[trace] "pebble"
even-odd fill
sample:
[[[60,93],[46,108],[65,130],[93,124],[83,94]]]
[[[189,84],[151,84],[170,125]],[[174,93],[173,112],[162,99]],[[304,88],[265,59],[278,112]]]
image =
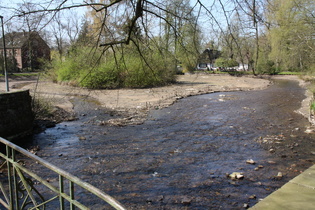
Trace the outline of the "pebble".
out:
[[[187,205],[191,204],[192,199],[187,197],[184,197],[181,202],[182,204]]]
[[[234,172],[228,176],[232,179],[240,179],[244,178],[244,176],[242,172]]]
[[[251,164],[255,164],[255,161],[251,159],[250,159],[246,161],[246,163]]]
[[[155,172],[151,175],[155,177],[159,176],[158,172]]]
[[[314,131],[314,130],[310,128],[307,128],[304,132],[308,134],[315,132]]]
[[[279,178],[282,178],[283,176],[282,172],[278,172],[277,176],[275,177]]]
[[[82,136],[81,137],[80,135],[79,140],[86,140],[86,137]]]
[[[248,199],[256,199],[256,195],[252,195],[248,197],[250,198]]]

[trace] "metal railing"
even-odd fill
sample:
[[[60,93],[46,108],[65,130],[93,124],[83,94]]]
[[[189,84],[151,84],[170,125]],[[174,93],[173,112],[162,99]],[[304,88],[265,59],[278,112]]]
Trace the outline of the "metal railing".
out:
[[[16,209],[75,209],[75,207],[82,209],[108,209],[110,206],[116,209],[125,209],[125,207],[116,200],[102,191],[59,168],[18,146],[0,137],[1,146],[0,147],[5,152],[0,152],[0,160],[2,160],[0,167],[0,195],[0,208],[2,204],[6,208],[11,210]],[[40,166],[49,171],[49,173],[42,172],[41,174],[48,174],[51,178],[52,174],[56,177],[55,179],[42,177],[31,170],[31,165]],[[26,160],[30,162],[29,164],[25,164]],[[18,154],[19,160],[17,160],[17,155]]]

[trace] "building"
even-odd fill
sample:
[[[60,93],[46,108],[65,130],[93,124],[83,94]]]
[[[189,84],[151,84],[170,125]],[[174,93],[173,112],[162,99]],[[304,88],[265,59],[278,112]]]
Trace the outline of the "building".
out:
[[[29,68],[32,70],[40,68],[42,60],[50,60],[50,49],[46,42],[42,39],[38,33],[39,32],[15,32],[9,33],[5,35],[5,44],[7,53],[8,65],[11,61],[11,69],[14,62],[14,68],[20,70],[27,68]],[[3,55],[4,48],[3,45],[3,37],[0,40],[0,55]]]
[[[200,54],[197,62],[197,66],[196,69],[199,70],[209,70],[214,67],[214,63],[216,59],[220,56],[220,51],[216,50],[214,50],[207,48],[207,49],[203,51],[204,52]]]

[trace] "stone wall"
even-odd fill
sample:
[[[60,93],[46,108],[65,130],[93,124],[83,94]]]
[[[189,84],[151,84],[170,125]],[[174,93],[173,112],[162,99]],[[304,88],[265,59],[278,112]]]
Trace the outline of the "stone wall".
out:
[[[33,127],[34,116],[32,111],[31,102],[32,100],[28,90],[24,91],[4,93],[0,94],[0,136],[9,140],[13,140],[18,138],[24,136],[28,135],[32,133]]]

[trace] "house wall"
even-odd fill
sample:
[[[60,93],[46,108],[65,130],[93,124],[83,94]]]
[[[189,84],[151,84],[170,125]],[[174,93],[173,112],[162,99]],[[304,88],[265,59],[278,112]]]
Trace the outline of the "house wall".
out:
[[[21,69],[22,67],[22,58],[21,49],[14,49],[8,48],[10,49],[6,49],[7,58],[8,57],[14,55],[15,58],[17,62],[17,68]],[[3,54],[3,51],[5,50],[1,49],[0,50],[0,54]]]
[[[50,49],[46,42],[43,40],[37,32],[13,32],[5,35],[7,44],[7,56],[14,55],[17,62],[17,68],[21,70],[22,69],[29,67],[33,69],[39,69],[41,66],[43,60],[50,60]],[[3,53],[3,46],[0,42],[0,49]]]
[[[0,136],[9,140],[14,140],[21,137],[28,135],[32,133],[33,127],[34,116],[32,111],[31,102],[31,97],[28,90],[24,91],[12,92],[0,94]]]
[[[21,49],[15,49],[15,57],[17,61],[17,68],[21,69],[22,67],[22,54]]]
[[[26,45],[23,45],[22,49],[20,49],[21,53],[21,60],[22,68],[30,67],[31,64],[30,59],[30,53],[32,53],[32,64],[34,68],[40,68],[41,63],[40,63],[39,59],[46,60],[50,60],[50,49],[46,43],[43,40],[41,41],[36,40],[31,42],[32,43],[31,46]],[[31,49],[32,52],[30,52]]]

